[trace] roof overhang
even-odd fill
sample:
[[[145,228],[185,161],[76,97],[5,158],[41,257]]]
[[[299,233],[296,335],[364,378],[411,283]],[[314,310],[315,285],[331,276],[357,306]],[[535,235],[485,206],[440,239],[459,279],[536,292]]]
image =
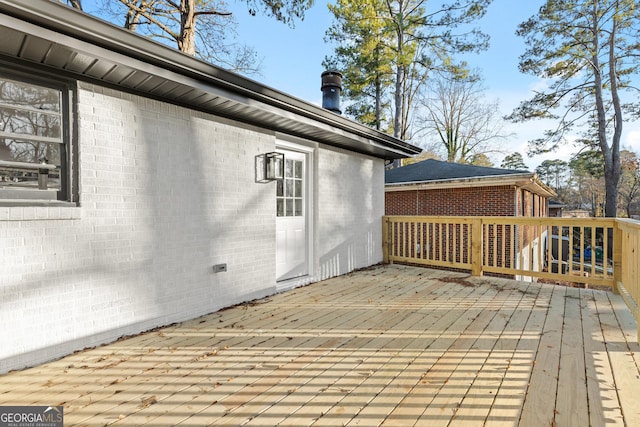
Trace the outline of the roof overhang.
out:
[[[392,183],[385,184],[385,192],[428,190],[458,188],[462,187],[469,188],[503,186],[511,186],[521,188],[530,191],[530,192],[547,198],[556,196],[556,193],[549,187],[543,183],[535,173],[525,173],[521,174],[517,174],[497,175],[482,177],[445,179],[416,182]]]
[[[114,86],[129,91],[271,130],[313,140],[325,144],[385,159],[396,159],[418,154],[421,149],[389,135],[382,133],[327,110],[202,61],[59,3],[47,0],[0,0],[0,60],[32,64],[82,80]]]

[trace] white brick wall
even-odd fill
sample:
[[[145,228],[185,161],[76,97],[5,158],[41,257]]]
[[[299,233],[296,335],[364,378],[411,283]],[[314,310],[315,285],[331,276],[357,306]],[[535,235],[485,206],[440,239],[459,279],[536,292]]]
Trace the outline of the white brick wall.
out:
[[[384,212],[384,161],[340,150],[320,149],[318,155],[318,192],[317,199],[318,213],[317,226],[318,278],[323,279],[347,273],[355,269],[372,265],[382,261],[381,223]]]
[[[227,306],[275,292],[275,183],[255,183],[255,156],[276,149],[275,134],[187,109],[83,83],[79,91],[79,207],[0,207],[0,372],[34,364],[153,327],[192,318]],[[384,211],[384,161],[333,149],[319,148],[314,155],[315,196],[313,276],[310,280],[335,276],[382,261],[380,221]],[[213,274],[212,265],[225,262],[229,271]]]
[[[275,136],[190,110],[94,86],[83,84],[79,94],[80,208],[0,207],[0,324],[0,372],[56,357],[74,350],[162,324],[195,317],[241,301],[273,293],[275,284],[275,209],[273,184],[255,183],[254,156],[275,149]],[[228,272],[213,274],[211,265],[227,262]]]

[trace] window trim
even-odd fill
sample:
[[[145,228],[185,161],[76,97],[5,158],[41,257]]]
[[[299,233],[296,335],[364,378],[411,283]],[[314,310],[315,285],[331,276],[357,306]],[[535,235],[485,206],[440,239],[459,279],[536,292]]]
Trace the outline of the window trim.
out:
[[[60,147],[60,187],[55,198],[37,197],[38,193],[34,191],[32,197],[22,198],[0,198],[0,207],[33,206],[77,206],[78,200],[78,159],[76,138],[77,114],[77,80],[52,75],[45,71],[41,71],[19,63],[8,62],[0,60],[0,77],[26,84],[30,84],[58,90],[60,95],[61,141],[47,141],[52,138],[42,137],[37,139],[45,142],[58,143]],[[32,135],[25,135],[24,140],[33,139]]]

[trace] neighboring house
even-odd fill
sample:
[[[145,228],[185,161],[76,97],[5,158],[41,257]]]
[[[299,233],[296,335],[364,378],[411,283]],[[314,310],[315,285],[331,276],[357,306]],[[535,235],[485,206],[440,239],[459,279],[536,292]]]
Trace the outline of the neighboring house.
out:
[[[548,198],[555,196],[554,192],[542,182],[534,172],[494,168],[446,162],[429,159],[385,172],[385,215],[458,216],[491,216],[544,217],[548,216]],[[526,235],[518,244],[520,250],[519,254],[505,253],[507,266],[530,263],[536,268],[544,266],[544,260],[539,259],[537,250],[539,244],[545,244],[546,236],[530,236]],[[501,260],[503,256],[501,252],[493,254],[494,248],[490,246],[487,250],[488,256]],[[499,236],[496,248],[502,248]]]
[[[563,217],[564,208],[566,208],[566,204],[561,203],[561,202],[553,200],[549,200],[548,203],[548,216],[551,217]]]
[[[203,62],[55,2],[40,0],[0,0],[0,148],[0,323],[0,372],[27,366],[157,326],[189,319],[225,307],[381,262],[381,218],[384,213],[384,161],[415,155],[421,150],[334,113]],[[268,153],[284,153],[284,179],[268,182],[263,165]]]
[[[590,211],[582,209],[574,209],[572,210],[567,210],[563,211],[561,216],[567,218],[589,218],[591,215]]]
[[[546,217],[548,212],[548,198],[556,194],[542,182],[534,172],[476,166],[428,159],[414,164],[385,171],[385,211],[387,215],[467,216],[497,216]]]

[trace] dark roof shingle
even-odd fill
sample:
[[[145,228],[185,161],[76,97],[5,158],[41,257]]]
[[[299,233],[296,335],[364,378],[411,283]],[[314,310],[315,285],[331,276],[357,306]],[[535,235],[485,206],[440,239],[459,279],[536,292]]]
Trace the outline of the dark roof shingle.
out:
[[[423,161],[398,168],[385,171],[385,184],[400,183],[423,182],[456,179],[475,178],[480,178],[494,176],[514,175],[533,174],[525,170],[517,170],[496,168],[446,162],[432,159],[428,159]]]

